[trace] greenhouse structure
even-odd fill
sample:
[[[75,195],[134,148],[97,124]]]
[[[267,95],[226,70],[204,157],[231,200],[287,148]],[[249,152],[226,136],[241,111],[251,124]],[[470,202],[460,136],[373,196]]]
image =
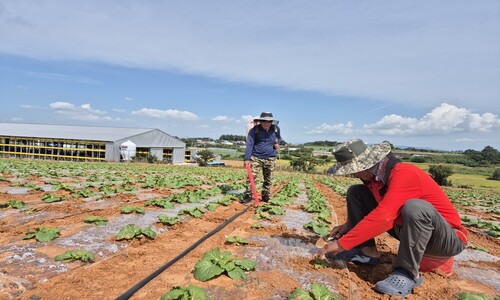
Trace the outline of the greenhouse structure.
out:
[[[44,159],[79,161],[124,161],[123,145],[131,142],[134,146],[134,153],[136,158],[145,158],[155,156],[158,160],[175,164],[184,162],[186,145],[183,141],[157,129],[112,127],[81,126],[65,125],[31,124],[12,123],[0,123],[0,156],[5,157],[39,158]]]

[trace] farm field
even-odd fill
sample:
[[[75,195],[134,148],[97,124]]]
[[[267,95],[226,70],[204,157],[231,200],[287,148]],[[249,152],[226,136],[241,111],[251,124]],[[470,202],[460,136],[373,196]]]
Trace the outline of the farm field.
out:
[[[489,180],[488,178],[493,174],[494,168],[492,167],[488,168],[482,167],[477,168],[467,167],[460,165],[456,165],[450,164],[453,170],[453,174],[449,178],[453,186],[460,186],[484,189],[489,189],[493,190],[500,191],[500,181],[496,180]],[[412,163],[414,164],[427,172],[428,172],[430,164],[426,163]]]
[[[391,299],[372,290],[374,284],[388,275],[398,246],[397,241],[386,234],[376,239],[382,254],[382,264],[374,267],[334,261],[322,263],[313,260],[319,238],[334,225],[345,221],[345,190],[357,180],[277,171],[270,203],[258,205],[241,203],[240,196],[245,184],[246,175],[242,161],[229,168],[121,163],[85,163],[0,159],[0,288],[0,299],[127,299],[159,299],[172,288],[192,285],[202,288],[211,299],[285,299],[298,288],[310,289],[313,283],[323,285],[340,299]],[[423,273],[424,281],[407,299],[457,299],[460,293],[481,293],[493,298],[500,296],[500,245],[499,241],[500,195],[499,191],[447,188],[446,192],[461,214],[470,232],[468,248],[455,259],[454,274],[449,277],[436,273]],[[207,252],[213,254],[219,251],[229,253],[235,258],[253,261],[254,269],[214,275],[211,268],[204,269],[198,263]],[[72,257],[90,261],[67,260],[61,255],[71,250],[87,250]],[[136,285],[147,278],[140,288]]]

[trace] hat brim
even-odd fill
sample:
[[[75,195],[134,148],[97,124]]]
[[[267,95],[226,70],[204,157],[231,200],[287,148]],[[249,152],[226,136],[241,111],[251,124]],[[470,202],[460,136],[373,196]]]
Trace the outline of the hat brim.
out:
[[[376,145],[370,148],[370,150],[345,164],[337,163],[331,167],[327,171],[327,175],[332,176],[348,175],[363,171],[369,169],[375,165],[391,152],[391,145],[386,142],[381,143],[383,144]]]
[[[255,118],[254,121],[274,121],[274,119],[272,118]]]

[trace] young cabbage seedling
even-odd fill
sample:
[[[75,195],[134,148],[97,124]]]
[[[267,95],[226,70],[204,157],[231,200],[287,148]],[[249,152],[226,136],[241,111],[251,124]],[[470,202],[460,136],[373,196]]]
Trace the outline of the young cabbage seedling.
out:
[[[186,288],[179,286],[177,286],[173,287],[170,291],[163,295],[160,300],[194,299],[201,300],[210,300],[204,289],[191,284]]]
[[[35,238],[37,241],[42,242],[47,242],[52,240],[60,236],[60,232],[61,230],[57,228],[47,228],[42,226],[38,228],[28,228],[26,231],[26,235],[22,237],[23,240]]]
[[[246,279],[245,271],[250,271],[255,269],[256,263],[250,260],[234,258],[231,252],[227,251],[221,252],[219,248],[215,248],[215,249],[205,252],[204,257],[196,263],[194,275],[195,279],[203,282],[213,278],[225,272],[226,272],[229,277],[233,279]]]
[[[313,283],[309,291],[303,288],[298,288],[293,291],[288,297],[289,300],[309,299],[312,300],[339,300],[340,298],[329,290],[325,285]]]
[[[249,243],[248,240],[244,239],[239,236],[228,236],[226,239],[227,242],[232,244],[241,245],[247,244]]]
[[[56,261],[69,260],[69,261],[76,260],[80,260],[84,262],[90,262],[94,260],[95,258],[94,254],[87,250],[69,250],[62,254],[56,256],[55,259]]]

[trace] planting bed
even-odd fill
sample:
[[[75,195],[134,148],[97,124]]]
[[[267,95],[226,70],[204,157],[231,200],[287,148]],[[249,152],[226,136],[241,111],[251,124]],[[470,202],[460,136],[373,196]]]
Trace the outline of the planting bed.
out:
[[[186,287],[191,284],[203,288],[212,299],[285,299],[297,288],[310,289],[313,283],[324,285],[341,299],[391,299],[372,290],[374,284],[389,275],[398,243],[387,234],[376,239],[382,254],[382,264],[374,267],[333,261],[323,266],[315,264],[313,258],[318,249],[315,245],[321,235],[306,225],[317,220],[319,214],[307,208],[311,198],[322,197],[329,211],[329,227],[345,220],[344,194],[348,186],[356,181],[352,179],[278,172],[272,192],[272,199],[288,199],[279,206],[257,206],[240,203],[246,173],[240,161],[235,167],[223,168],[135,164],[79,163],[0,159],[0,204],[5,207],[0,209],[0,299],[116,299],[154,272],[167,264],[172,264],[134,293],[130,299],[158,299],[175,286]],[[500,294],[500,242],[493,234],[498,217],[499,193],[481,193],[472,198],[467,191],[449,190],[450,196],[462,214],[471,220],[469,247],[456,258],[454,273],[450,278],[437,273],[423,273],[424,283],[407,299],[458,299],[459,294],[465,292],[482,293],[492,298]],[[203,282],[195,279],[195,266],[205,253],[216,248],[231,252],[232,256],[256,262],[255,270],[246,272],[246,278],[232,279],[225,273]],[[146,237],[117,240],[118,231],[129,224],[151,229],[157,234],[154,239]],[[28,230],[43,227],[60,229],[60,236],[46,242],[23,238]],[[69,250],[89,250],[95,257],[92,262],[70,261],[55,261],[55,257]],[[106,225],[100,226],[83,221],[89,216],[107,218]],[[174,225],[161,224],[158,219],[159,215],[179,218]],[[164,207],[151,204],[152,199],[170,199],[173,205]],[[122,213],[124,206],[132,206],[144,209],[143,213]],[[227,242],[227,237],[239,237],[249,243],[239,245]],[[184,252],[209,233],[214,233],[190,251]],[[13,208],[13,204],[23,202],[25,207]],[[243,213],[231,222],[226,222],[238,213]],[[494,227],[480,226],[479,220]],[[194,196],[200,191],[208,191],[202,195]]]

